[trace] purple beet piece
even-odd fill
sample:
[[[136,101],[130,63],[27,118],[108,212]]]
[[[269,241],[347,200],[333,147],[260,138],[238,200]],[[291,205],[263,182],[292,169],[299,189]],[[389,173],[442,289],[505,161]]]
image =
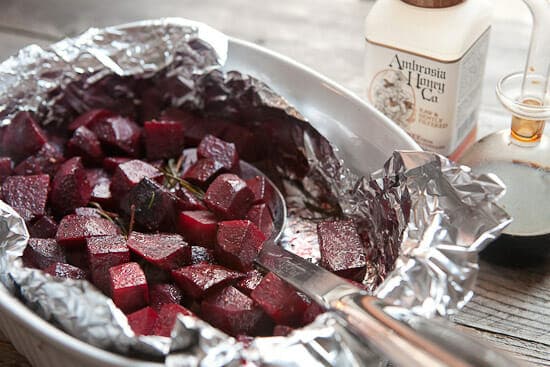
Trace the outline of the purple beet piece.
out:
[[[89,184],[93,187],[99,182],[103,179],[110,178],[111,176],[105,169],[99,168],[92,168],[90,169],[86,169],[86,174]]]
[[[104,208],[111,208],[115,206],[115,200],[111,192],[111,180],[108,178],[101,178],[92,187],[91,201],[98,203]]]
[[[56,221],[52,218],[48,216],[43,216],[32,224],[29,228],[29,233],[31,237],[38,238],[54,238],[56,234],[58,226]]]
[[[273,330],[273,336],[287,336],[292,332],[295,330],[292,327],[284,325],[276,325]]]
[[[116,306],[120,308],[124,313],[128,314],[147,306],[149,301],[148,288],[145,275],[139,265],[133,261],[112,267],[108,270],[110,281],[110,291],[111,297]]]
[[[166,110],[162,113],[160,118],[161,120],[178,121],[184,126],[186,141],[186,146],[191,147],[196,147],[207,134],[211,134],[217,136],[221,135],[228,125],[226,121],[222,121],[202,118],[188,111],[174,108],[171,108]]]
[[[317,316],[325,312],[325,310],[320,306],[316,303],[311,301],[310,302],[307,307],[303,314],[303,316],[301,321],[301,325],[305,326],[311,323],[315,320]]]
[[[198,160],[190,167],[184,172],[183,177],[186,180],[194,184],[203,188],[207,187],[209,183],[213,181],[215,177],[223,171],[223,165],[215,160],[208,158]]]
[[[181,314],[185,316],[195,316],[192,312],[180,305],[172,303],[170,303],[162,306],[159,312],[159,317],[156,323],[153,331],[153,335],[163,336],[170,337],[171,332],[175,324],[178,314]]]
[[[163,305],[168,304],[180,304],[182,300],[182,293],[180,289],[176,286],[172,284],[155,284],[150,286],[149,290],[150,300],[150,305],[155,311],[159,312]]]
[[[262,232],[269,239],[273,233],[274,225],[270,210],[267,205],[262,203],[263,204],[256,204],[252,206],[246,215],[246,219],[247,219],[254,223]]]
[[[77,207],[81,207],[87,205],[91,197],[92,188],[87,179],[87,175],[80,157],[74,157],[62,164],[53,179],[50,200],[52,206],[55,212],[59,214],[65,214],[73,212]]]
[[[145,234],[137,232],[132,232],[128,238],[127,245],[133,253],[156,266],[164,270],[170,270],[178,268],[191,262],[191,248],[183,239],[180,235],[174,234]]]
[[[216,178],[208,188],[204,196],[204,201],[208,208],[217,216],[223,219],[243,219],[251,206],[254,198],[252,191],[247,186],[245,181],[233,174],[222,174]]]
[[[83,126],[87,127],[92,124],[110,117],[114,116],[114,113],[108,110],[102,109],[93,109],[81,115],[75,119],[72,123],[68,125],[68,130],[73,131]]]
[[[158,169],[147,163],[140,160],[131,160],[117,166],[111,180],[111,192],[113,197],[121,199],[126,194],[144,178],[149,178],[159,183],[162,183],[163,175]]]
[[[181,155],[184,148],[184,127],[181,123],[173,121],[146,121],[144,124],[144,130],[143,132],[147,159],[162,159],[178,157]]]
[[[197,156],[200,158],[210,158],[222,164],[225,170],[229,171],[233,171],[237,169],[239,164],[239,157],[235,146],[233,143],[229,143],[209,134],[202,139],[197,149]]]
[[[256,176],[246,181],[247,185],[252,191],[254,195],[254,204],[258,204],[263,203],[267,204],[270,209],[273,209],[273,204],[275,200],[275,194],[274,190],[272,186],[266,178],[262,176]]]
[[[116,225],[107,219],[74,215],[67,215],[60,222],[56,236],[56,240],[63,246],[73,246],[84,245],[86,238],[97,236],[118,235],[120,231]]]
[[[178,209],[182,211],[203,210],[207,210],[207,209],[203,202],[199,199],[188,189],[182,186],[180,186],[176,189],[175,193],[178,199]]]
[[[194,264],[204,263],[213,264],[215,263],[215,259],[213,250],[200,246],[192,246],[191,249],[191,264],[196,265]]]
[[[83,280],[87,278],[87,273],[83,270],[75,266],[69,264],[63,263],[54,263],[44,270],[44,272],[56,277],[76,279]]]
[[[174,270],[172,270],[172,276],[177,285],[188,295],[195,299],[201,299],[208,293],[226,286],[238,279],[243,277],[244,274],[230,270],[222,266],[211,264],[202,263],[193,265]]]
[[[11,175],[12,175],[13,169],[13,163],[10,157],[0,157],[0,184],[2,184],[3,180],[7,177]]]
[[[210,211],[184,211],[180,213],[179,220],[179,232],[183,235],[186,240],[192,244],[210,247],[214,246],[216,242],[217,228],[218,223],[216,218]]]
[[[101,162],[103,158],[103,151],[101,147],[101,144],[96,135],[90,130],[83,125],[74,131],[73,135],[66,145],[69,153],[74,156],[81,156],[87,162],[92,163]]]
[[[127,316],[128,322],[130,326],[136,335],[153,335],[153,329],[158,319],[158,315],[157,311],[150,307],[146,307],[142,309],[132,313]]]
[[[299,326],[308,304],[295,290],[294,288],[272,273],[268,273],[262,280],[258,286],[251,292],[251,297],[276,323],[289,326]]]
[[[46,204],[48,196],[50,180],[49,175],[35,175],[33,176],[10,176],[5,179],[2,185],[2,196],[4,201],[15,209],[26,222],[45,215]]]
[[[0,155],[10,156],[14,161],[18,162],[27,157],[39,151],[48,140],[45,134],[33,118],[29,112],[19,112],[12,120],[10,124],[5,127],[1,136],[2,140],[0,143]]]
[[[107,294],[110,290],[109,268],[118,265],[130,262],[130,253],[129,249],[126,245],[126,240],[124,236],[118,235],[109,236],[93,237],[86,239],[86,246],[92,282],[102,291]]]
[[[89,207],[79,207],[74,210],[74,213],[79,216],[85,216],[89,217],[102,218],[102,216],[100,210],[95,208]]]
[[[85,242],[81,244],[69,247],[64,247],[67,263],[83,270],[89,275],[89,264],[88,255],[87,255]]]
[[[100,141],[110,148],[113,148],[117,151],[122,152],[130,156],[134,157],[139,155],[140,149],[141,129],[134,121],[122,116],[112,116],[104,119],[96,120],[89,124],[88,128],[94,132]]]
[[[317,230],[320,247],[321,257],[321,266],[343,277],[351,279],[360,280],[365,277],[366,269],[366,259],[364,247],[353,221],[349,220],[332,220],[318,223]]]
[[[261,249],[266,238],[264,234],[260,231],[256,225],[247,220],[222,221],[218,224],[217,243],[214,247],[216,258],[219,262],[237,270],[245,272],[251,270],[253,266],[253,262]]]
[[[39,151],[23,160],[15,167],[14,172],[20,175],[48,174],[53,177],[65,159],[60,148],[55,145],[50,143],[45,143]]]
[[[65,254],[63,248],[53,239],[48,239],[30,238],[23,253],[23,260],[26,266],[35,267],[40,269],[44,269],[57,262],[64,263],[66,262]]]
[[[112,173],[121,164],[129,161],[132,159],[125,157],[105,157],[103,161],[103,168],[107,171]]]
[[[247,272],[244,278],[240,280],[236,283],[235,287],[245,294],[250,295],[252,291],[256,288],[263,278],[263,275],[257,270],[253,269],[253,270]]]
[[[255,305],[253,300],[232,286],[229,286],[205,298],[201,304],[201,309],[202,317],[209,323],[225,332],[234,336],[241,334],[252,335],[260,334],[264,330],[270,327],[270,321],[259,307]]]

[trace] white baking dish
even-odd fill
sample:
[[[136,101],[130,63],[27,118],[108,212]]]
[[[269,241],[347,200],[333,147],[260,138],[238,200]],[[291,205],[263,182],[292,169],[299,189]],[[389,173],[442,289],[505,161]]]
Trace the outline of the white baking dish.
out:
[[[225,66],[226,70],[236,69],[254,76],[264,81],[280,94],[284,96],[327,137],[336,145],[345,146],[347,151],[354,151],[354,156],[343,156],[349,166],[361,173],[366,173],[380,167],[395,149],[420,150],[418,146],[405,132],[395,125],[387,118],[353,94],[312,70],[290,59],[266,49],[241,40],[230,38],[227,61]],[[11,341],[17,350],[28,358],[32,365],[50,367],[145,366],[161,366],[161,364],[140,361],[104,351],[73,338],[40,318],[15,298],[0,284],[0,328]]]

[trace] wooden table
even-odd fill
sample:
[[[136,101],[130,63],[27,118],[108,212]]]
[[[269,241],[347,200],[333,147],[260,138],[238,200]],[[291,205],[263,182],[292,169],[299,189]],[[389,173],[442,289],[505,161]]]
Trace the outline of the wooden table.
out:
[[[136,20],[156,18],[164,16],[180,16],[205,22],[230,35],[251,41],[287,55],[321,72],[354,92],[361,94],[365,84],[362,75],[363,51],[363,21],[373,1],[347,0],[279,0],[275,1],[251,0],[226,0],[222,2],[214,0],[134,0],[130,2],[106,0],[2,0],[0,10],[0,59],[6,58],[25,45],[32,43],[44,45],[67,36],[73,36],[92,26],[105,26]],[[464,310],[452,318],[460,327],[514,354],[531,365],[550,366],[550,259],[548,242],[537,244],[530,243],[527,247],[509,246],[500,239],[482,253],[476,294]],[[480,136],[507,126],[509,120],[494,95],[494,87],[499,78],[509,72],[523,69],[530,27],[529,13],[520,0],[491,0],[495,6],[495,17],[484,85],[483,103],[479,127]],[[0,367],[29,365],[5,339],[0,339]]]

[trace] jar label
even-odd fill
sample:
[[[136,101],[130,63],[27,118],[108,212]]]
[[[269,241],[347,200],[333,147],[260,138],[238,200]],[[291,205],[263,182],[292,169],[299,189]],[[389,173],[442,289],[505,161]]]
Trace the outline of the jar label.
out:
[[[416,142],[425,149],[449,156],[476,126],[479,105],[481,100],[481,89],[489,38],[489,28],[470,48],[461,59],[451,62],[445,62],[372,43],[367,40],[366,45],[365,74],[368,85],[367,94],[371,104],[395,122],[411,135]]]

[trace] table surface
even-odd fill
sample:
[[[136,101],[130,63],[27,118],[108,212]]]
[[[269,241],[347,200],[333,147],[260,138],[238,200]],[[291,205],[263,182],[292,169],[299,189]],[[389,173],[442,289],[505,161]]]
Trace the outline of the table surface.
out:
[[[12,55],[20,48],[32,43],[46,45],[67,36],[74,36],[92,26],[98,27],[138,20],[170,16],[180,16],[205,22],[229,35],[253,42],[284,54],[326,75],[350,90],[361,95],[365,84],[362,75],[363,53],[363,20],[373,2],[356,0],[280,0],[276,1],[228,0],[221,2],[214,0],[135,0],[130,2],[106,0],[1,0],[0,25],[0,60]],[[528,243],[521,247],[498,240],[481,254],[480,271],[474,297],[462,311],[452,319],[459,327],[492,343],[498,348],[511,352],[530,365],[550,366],[550,258],[548,241],[539,243]],[[478,130],[480,136],[508,126],[509,120],[494,95],[494,87],[501,76],[523,68],[530,30],[530,14],[520,0],[491,0],[494,6],[494,19]],[[0,335],[0,366],[28,366],[25,358],[17,353],[6,339]]]

